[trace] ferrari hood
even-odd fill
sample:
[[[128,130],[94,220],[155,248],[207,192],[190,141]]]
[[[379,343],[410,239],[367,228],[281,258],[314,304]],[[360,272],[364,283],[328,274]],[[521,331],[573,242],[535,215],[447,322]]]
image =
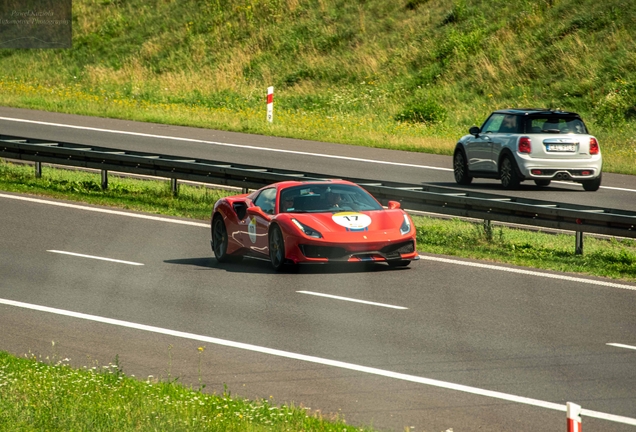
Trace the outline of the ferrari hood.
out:
[[[399,230],[404,221],[404,212],[398,209],[390,210],[359,212],[352,211],[316,213],[301,213],[289,215],[303,224],[307,225],[314,229],[319,231],[324,236],[325,240],[339,239],[344,240],[348,237],[358,237],[361,232],[372,234],[376,233],[380,233],[391,236],[399,234]]]

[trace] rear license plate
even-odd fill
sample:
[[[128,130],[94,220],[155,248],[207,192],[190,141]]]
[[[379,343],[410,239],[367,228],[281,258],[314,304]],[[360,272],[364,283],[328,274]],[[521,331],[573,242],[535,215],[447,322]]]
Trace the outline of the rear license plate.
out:
[[[548,144],[545,149],[549,152],[572,152],[576,151],[576,145],[574,144]]]

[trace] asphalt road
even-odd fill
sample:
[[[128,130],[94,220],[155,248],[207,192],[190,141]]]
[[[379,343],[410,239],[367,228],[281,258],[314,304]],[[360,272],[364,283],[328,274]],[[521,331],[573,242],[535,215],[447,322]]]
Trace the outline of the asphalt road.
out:
[[[0,348],[19,355],[30,351],[43,357],[70,357],[75,365],[105,364],[118,356],[127,375],[180,378],[184,384],[206,384],[206,390],[222,393],[224,383],[234,395],[290,403],[344,416],[349,423],[374,426],[382,430],[445,431],[565,431],[564,403],[571,400],[589,410],[582,421],[586,432],[634,431],[636,427],[613,421],[608,415],[636,418],[636,285],[610,283],[601,279],[566,278],[561,275],[467,261],[425,256],[408,269],[310,268],[295,274],[274,274],[266,261],[246,260],[241,264],[219,265],[211,258],[209,226],[171,218],[150,219],[23,199],[12,194],[0,194],[0,218],[3,228],[0,245]],[[374,303],[363,303],[309,294],[331,295]]]
[[[278,138],[194,128],[172,126],[0,107],[0,133],[5,134],[148,152],[288,169],[375,180],[421,183],[457,188],[453,178],[451,157],[400,151],[394,151],[303,140]],[[549,188],[537,188],[533,182],[525,182],[517,192],[503,191],[498,180],[476,179],[473,184],[462,189],[558,202],[579,204],[636,211],[636,177],[604,173],[601,189],[596,192],[585,192],[581,185],[565,182],[553,182]]]

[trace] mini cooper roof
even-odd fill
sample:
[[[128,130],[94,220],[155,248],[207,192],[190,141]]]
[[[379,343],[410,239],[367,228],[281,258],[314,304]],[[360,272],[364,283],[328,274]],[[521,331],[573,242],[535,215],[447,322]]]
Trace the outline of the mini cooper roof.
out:
[[[580,118],[579,114],[572,112],[563,111],[559,110],[555,110],[547,108],[512,108],[508,109],[503,109],[494,111],[494,113],[508,114],[517,115],[532,115],[536,114],[543,115],[568,115],[578,117]]]

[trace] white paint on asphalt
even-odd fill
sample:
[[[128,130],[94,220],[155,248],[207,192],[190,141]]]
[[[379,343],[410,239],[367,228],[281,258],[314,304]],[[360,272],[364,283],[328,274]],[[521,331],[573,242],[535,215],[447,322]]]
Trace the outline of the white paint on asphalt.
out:
[[[506,267],[491,264],[487,264],[457,260],[439,257],[420,255],[420,259],[474,267],[535,276],[595,285],[609,287],[632,290],[636,291],[636,285],[629,285],[611,282],[555,274],[545,273],[537,271]],[[6,198],[36,203],[96,212],[163,222],[179,224],[200,227],[210,229],[209,223],[196,222],[135,213],[131,213],[113,210],[66,203],[22,196],[4,194],[0,193],[0,198]]]
[[[6,117],[0,117],[0,120],[42,125],[84,130],[117,134],[136,136],[151,138],[191,142],[222,146],[255,150],[294,154],[325,158],[338,159],[377,164],[409,167],[443,171],[453,171],[452,168],[439,167],[386,161],[359,158],[325,154],[297,151],[254,146],[212,141],[152,134],[111,129],[97,128],[84,126],[64,124]],[[601,185],[600,188],[630,192],[636,192],[636,189],[621,188],[605,186]],[[573,183],[567,183],[569,186]]]
[[[607,345],[616,347],[623,348],[627,349],[636,350],[636,346],[632,346],[623,344],[615,343],[607,343]]]
[[[135,262],[120,260],[108,258],[82,254],[65,251],[53,250],[47,250],[47,252],[68,255],[77,257],[86,258],[105,261],[130,265],[137,266],[142,266],[145,264]]]
[[[420,255],[420,259],[424,260],[433,261],[479,268],[527,275],[574,282],[583,283],[601,286],[632,290],[636,291],[636,285],[629,285],[611,282],[569,276],[558,274],[545,273],[537,271],[506,267],[489,264],[485,264],[476,262],[471,262],[445,258],[439,257]]]
[[[174,330],[103,317],[60,309],[5,299],[0,299],[0,304],[96,322],[192,340],[286,358],[365,373],[374,375],[432,386],[472,394],[559,411],[566,412],[566,405],[535,399],[448,382],[349,363],[254,345]],[[636,426],[636,419],[584,409],[580,412],[583,416]]]
[[[62,124],[30,120],[0,117],[0,120],[10,121],[59,127],[109,133],[136,136],[148,138],[161,139],[207,144],[228,147],[264,151],[293,154],[325,158],[338,159],[377,164],[410,167],[443,171],[452,171],[452,168],[439,167],[384,161],[326,154],[297,151],[254,146],[212,141],[189,138],[168,136],[126,131]]]
[[[345,297],[327,294],[308,291],[295,291],[298,293],[311,295],[323,297],[340,300],[359,303],[370,305],[383,307],[404,310],[409,308],[404,307],[386,304],[373,302],[362,300]]]
[[[136,218],[148,220],[158,221],[186,225],[200,227],[210,228],[209,223],[204,223],[184,220],[172,219],[164,217],[154,216],[145,214],[133,213],[94,207],[47,200],[23,196],[4,194],[0,193],[0,198],[5,198],[36,203],[68,208],[95,212]]]

